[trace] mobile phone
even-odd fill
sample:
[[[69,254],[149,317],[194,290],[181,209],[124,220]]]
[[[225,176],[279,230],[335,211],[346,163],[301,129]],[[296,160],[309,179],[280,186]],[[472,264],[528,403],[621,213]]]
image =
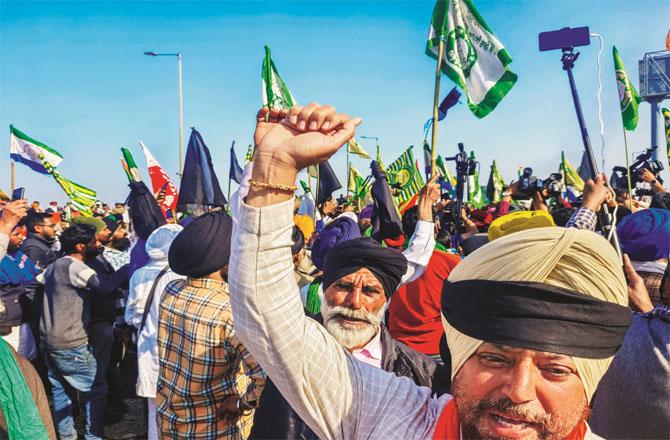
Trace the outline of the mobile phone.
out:
[[[12,194],[12,201],[20,200],[25,199],[25,188],[23,187],[18,187],[20,188],[15,188]]]

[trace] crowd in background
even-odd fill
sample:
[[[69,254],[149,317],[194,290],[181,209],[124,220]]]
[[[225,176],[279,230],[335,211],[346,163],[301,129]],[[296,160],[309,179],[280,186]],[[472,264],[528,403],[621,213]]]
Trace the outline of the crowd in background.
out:
[[[651,184],[653,195],[644,201],[607,188],[603,175],[587,182],[578,204],[539,190],[520,203],[519,182],[510,183],[499,202],[477,209],[468,205],[455,214],[455,200],[431,179],[401,216],[384,217],[385,202],[375,193],[369,205],[324,194],[310,216],[302,208],[307,198],[259,180],[254,159],[245,172],[245,181],[226,209],[180,217],[178,222],[134,210],[124,203],[95,203],[92,217],[80,215],[68,204],[62,208],[52,201],[44,210],[38,202],[3,200],[0,225],[0,332],[3,363],[14,358],[17,368],[5,367],[11,381],[28,386],[15,391],[13,405],[2,405],[0,438],[77,438],[78,432],[88,439],[105,438],[104,425],[119,420],[128,410],[124,398],[146,398],[147,438],[366,438],[388,433],[381,422],[391,414],[408,427],[397,438],[424,437],[440,427],[426,399],[460,398],[457,374],[477,347],[463,355],[462,346],[469,337],[516,347],[515,343],[464,327],[458,327],[445,305],[448,284],[456,285],[467,269],[476,279],[500,282],[523,281],[558,249],[579,248],[572,260],[552,266],[541,280],[564,277],[563,284],[596,291],[613,289],[614,314],[621,340],[602,355],[586,347],[574,358],[587,401],[589,429],[608,438],[666,438],[670,430],[670,269],[670,193],[646,170],[643,179]],[[529,413],[499,404],[496,422],[507,429],[538,427],[539,437],[566,438],[559,416],[525,420]],[[597,213],[607,209],[618,221],[618,235],[628,280],[609,256],[613,249],[595,234]],[[555,346],[537,342],[539,351],[563,353],[558,336]],[[421,417],[430,421],[426,432],[410,430]],[[464,437],[489,432],[474,423]],[[293,316],[298,299],[307,324]],[[285,193],[285,202],[257,202],[274,197]],[[589,361],[614,358],[592,368]],[[486,319],[472,314],[474,327]],[[490,355],[492,364],[508,362]],[[593,306],[593,327],[600,306]],[[547,242],[555,245],[537,254]],[[272,314],[285,310],[285,319]]]

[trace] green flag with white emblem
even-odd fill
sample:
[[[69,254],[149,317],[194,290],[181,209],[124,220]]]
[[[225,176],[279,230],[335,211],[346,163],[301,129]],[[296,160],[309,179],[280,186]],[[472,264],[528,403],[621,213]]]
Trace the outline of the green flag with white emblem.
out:
[[[280,76],[271,57],[270,48],[265,45],[265,55],[262,67],[262,85],[263,103],[264,107],[280,109],[289,109],[294,106],[297,102]]]
[[[641,101],[641,99],[630,81],[625,69],[623,62],[616,48],[617,47],[613,47],[613,52],[615,72],[616,78],[623,124],[625,129],[631,131],[635,130],[638,122],[638,106]]]
[[[507,94],[516,82],[518,76],[506,68],[512,60],[504,47],[493,33],[475,7],[471,0],[438,0],[434,7],[426,50],[426,54],[437,59],[439,42],[441,38],[445,45],[441,70],[465,92],[470,110],[478,117],[482,118],[489,114]]]

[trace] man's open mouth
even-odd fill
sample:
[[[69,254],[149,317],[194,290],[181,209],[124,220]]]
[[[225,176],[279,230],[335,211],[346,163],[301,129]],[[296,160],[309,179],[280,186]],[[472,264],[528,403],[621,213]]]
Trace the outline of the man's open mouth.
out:
[[[506,429],[513,429],[520,430],[532,427],[535,425],[535,422],[518,416],[506,414],[496,413],[490,413],[491,417],[495,423]]]

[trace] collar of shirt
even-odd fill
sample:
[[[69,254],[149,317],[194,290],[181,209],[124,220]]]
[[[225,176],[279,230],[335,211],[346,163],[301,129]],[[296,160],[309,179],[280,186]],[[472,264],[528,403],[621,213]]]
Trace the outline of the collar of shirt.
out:
[[[187,285],[192,287],[216,290],[222,290],[228,293],[228,285],[225,281],[221,281],[208,278],[194,278],[188,277],[187,281]]]
[[[378,331],[376,335],[363,347],[352,351],[352,355],[358,360],[365,363],[372,365],[378,368],[381,368],[382,349],[381,344],[381,331]]]

